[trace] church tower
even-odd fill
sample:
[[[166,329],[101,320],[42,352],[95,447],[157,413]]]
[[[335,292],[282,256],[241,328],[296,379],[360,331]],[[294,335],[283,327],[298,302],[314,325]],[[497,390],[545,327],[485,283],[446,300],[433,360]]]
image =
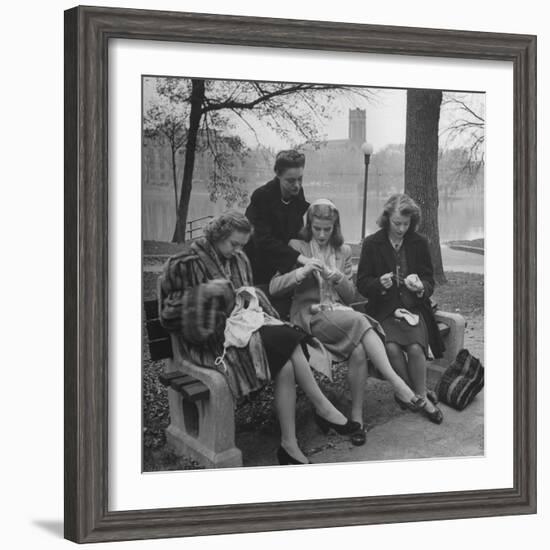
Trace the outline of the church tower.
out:
[[[358,109],[349,109],[349,122],[348,139],[360,145],[366,141],[366,110],[357,108]]]

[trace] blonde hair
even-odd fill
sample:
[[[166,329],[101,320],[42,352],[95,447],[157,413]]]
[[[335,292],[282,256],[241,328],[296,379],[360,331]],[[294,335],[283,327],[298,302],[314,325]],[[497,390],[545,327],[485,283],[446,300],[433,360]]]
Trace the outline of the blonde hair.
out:
[[[341,230],[339,211],[333,203],[326,199],[320,199],[310,205],[307,211],[306,218],[306,224],[300,232],[300,237],[307,242],[311,241],[313,237],[312,226],[313,218],[324,220],[330,220],[333,224],[333,228],[329,242],[336,249],[340,248],[344,242],[344,239]]]

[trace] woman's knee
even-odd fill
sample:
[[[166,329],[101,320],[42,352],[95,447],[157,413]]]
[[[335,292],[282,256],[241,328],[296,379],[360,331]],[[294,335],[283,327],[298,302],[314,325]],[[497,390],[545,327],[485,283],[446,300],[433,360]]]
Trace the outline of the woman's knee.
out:
[[[407,353],[408,355],[418,359],[423,358],[424,358],[424,351],[421,345],[415,343],[408,346],[407,347]]]
[[[386,343],[386,350],[387,354],[390,359],[395,358],[403,357],[403,352],[400,345],[396,344],[397,343],[389,342],[391,343]]]
[[[351,353],[350,358],[351,361],[359,363],[363,363],[366,361],[367,357],[366,351],[363,346],[362,344],[358,344]]]

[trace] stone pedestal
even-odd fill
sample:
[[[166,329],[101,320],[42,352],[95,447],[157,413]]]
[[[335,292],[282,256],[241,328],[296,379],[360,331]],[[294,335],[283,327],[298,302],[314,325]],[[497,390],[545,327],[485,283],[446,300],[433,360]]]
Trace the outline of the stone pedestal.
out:
[[[435,368],[441,372],[447,368],[452,361],[456,358],[458,351],[464,347],[464,337],[466,322],[462,315],[438,310],[435,313],[436,322],[446,324],[450,329],[449,333],[443,338],[445,350],[442,358],[433,361],[429,363],[429,368]]]
[[[167,440],[177,454],[191,457],[204,467],[211,468],[234,467],[242,466],[242,453],[235,445],[234,401],[227,383],[223,375],[217,371],[198,367],[176,355],[167,368],[171,371],[177,370],[195,377],[208,387],[210,393],[209,398],[193,402],[184,399],[180,393],[171,388],[168,389],[170,417],[171,422],[166,431]]]

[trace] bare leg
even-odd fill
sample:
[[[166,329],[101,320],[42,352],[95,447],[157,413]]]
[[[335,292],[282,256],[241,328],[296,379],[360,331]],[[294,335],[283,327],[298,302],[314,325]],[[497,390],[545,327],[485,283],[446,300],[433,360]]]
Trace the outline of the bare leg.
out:
[[[319,415],[332,423],[344,425],[347,421],[346,417],[334,407],[327,397],[323,394],[316,381],[300,346],[297,346],[291,357],[291,361],[294,368],[294,375],[298,384],[303,390],[312,403]]]
[[[426,409],[430,412],[434,411],[435,409],[430,400],[426,399],[426,388],[427,366],[423,348],[418,344],[412,344],[407,346],[408,364],[408,369],[410,377],[412,381],[412,385],[416,393],[425,399],[427,405]]]
[[[278,374],[275,380],[274,399],[275,407],[280,425],[281,433],[281,445],[292,457],[301,462],[307,463],[308,460],[299,448],[296,436],[295,422],[296,402],[296,383],[294,375],[294,369],[292,364],[289,360]]]
[[[391,383],[395,391],[401,399],[408,402],[414,397],[414,393],[411,389],[405,382],[394,370],[386,352],[386,349],[383,343],[373,330],[369,330],[364,336],[362,341],[365,351],[382,376]]]
[[[351,355],[348,362],[348,382],[350,389],[352,402],[351,413],[351,419],[363,425],[363,407],[365,386],[368,374],[367,369],[367,362],[365,352],[362,345],[357,345]]]
[[[409,387],[413,387],[412,383],[409,376],[407,365],[407,360],[400,346],[393,342],[391,342],[386,344],[387,355],[391,365],[395,371],[405,382]]]

